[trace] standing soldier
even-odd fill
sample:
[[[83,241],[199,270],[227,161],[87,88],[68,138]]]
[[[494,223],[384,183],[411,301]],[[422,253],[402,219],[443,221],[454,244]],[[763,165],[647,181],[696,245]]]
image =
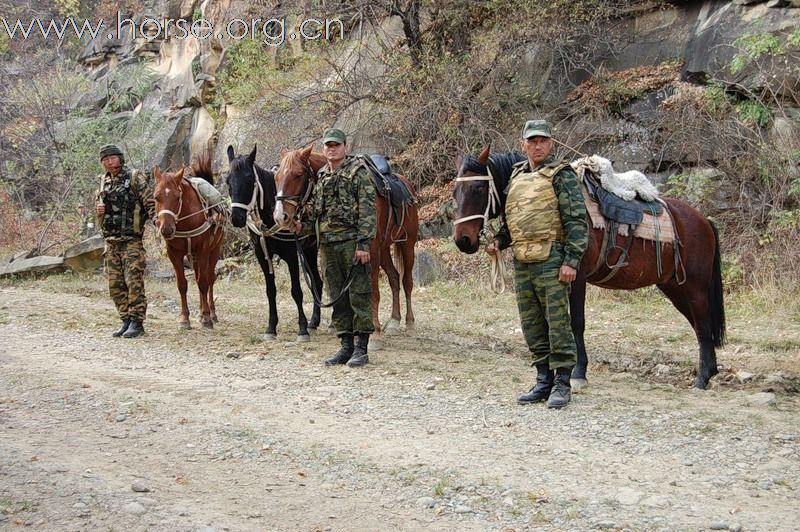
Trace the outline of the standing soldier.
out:
[[[155,204],[152,190],[145,173],[126,166],[123,153],[117,145],[109,144],[100,148],[100,161],[107,172],[99,177],[100,187],[96,194],[96,214],[106,245],[105,260],[110,292],[123,325],[111,335],[115,337],[134,338],[144,333],[143,323],[146,316],[147,301],[144,286],[145,254],[142,239],[145,221],[155,218]]]
[[[554,145],[549,124],[543,120],[529,120],[523,129],[521,147],[528,159],[515,165],[506,193],[505,221],[494,242],[486,249],[491,254],[513,245],[516,294],[523,333],[538,374],[535,384],[530,391],[518,398],[518,403],[525,404],[546,401],[549,408],[562,408],[571,401],[570,374],[577,361],[577,349],[572,330],[569,309],[570,283],[575,280],[579,264],[588,242],[588,228],[584,199],[577,176],[566,161],[558,162],[551,154]]]
[[[341,342],[341,349],[325,362],[326,365],[348,364],[351,368],[368,364],[368,341],[374,329],[371,308],[371,292],[370,248],[375,237],[377,220],[375,190],[370,172],[360,159],[348,155],[345,132],[331,127],[323,135],[323,153],[329,163],[319,171],[313,195],[310,215],[302,225],[297,224],[297,230],[315,230],[318,236],[320,257],[330,297],[334,298],[342,294],[349,272],[353,269],[352,282],[344,294],[333,306],[332,321]]]

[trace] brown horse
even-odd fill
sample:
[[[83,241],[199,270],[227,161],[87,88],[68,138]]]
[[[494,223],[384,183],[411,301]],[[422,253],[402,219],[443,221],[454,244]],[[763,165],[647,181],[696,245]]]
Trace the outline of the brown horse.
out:
[[[404,206],[404,214],[399,225],[391,212],[391,208],[386,198],[376,195],[377,222],[376,235],[370,250],[372,265],[378,265],[386,272],[392,293],[392,308],[391,319],[386,328],[387,332],[398,329],[401,317],[399,295],[400,275],[392,262],[391,245],[395,244],[395,255],[402,269],[402,281],[406,302],[406,331],[413,330],[415,321],[411,300],[413,285],[412,270],[415,258],[414,248],[418,237],[418,212],[415,204]],[[273,216],[275,223],[284,228],[291,227],[296,216],[302,214],[304,205],[312,195],[317,173],[327,162],[322,153],[314,152],[310,146],[304,149],[281,151],[281,162],[275,176],[279,199]],[[379,268],[372,267],[372,315],[375,331],[370,340],[370,345],[374,350],[382,346],[382,332],[378,310],[380,299],[378,284]],[[415,195],[412,185],[405,177],[399,176],[411,193]]]
[[[603,288],[627,290],[656,285],[693,327],[699,344],[699,367],[694,387],[705,389],[711,377],[718,373],[715,348],[723,346],[725,335],[725,320],[718,234],[714,224],[686,202],[675,199],[663,198],[674,222],[679,252],[677,257],[673,244],[634,238],[627,257],[628,264],[611,276],[610,264],[616,264],[626,246],[626,238],[616,235],[616,242],[608,242],[605,249],[613,249],[604,261],[600,256],[603,247],[604,229],[594,229],[589,220],[590,234],[589,243],[580,265],[577,278],[572,284],[570,299],[572,326],[578,349],[578,361],[571,378],[579,385],[585,383],[588,362],[584,340],[585,319],[584,306],[586,282]],[[525,158],[517,153],[492,155],[487,147],[477,158],[470,156],[457,159],[458,175],[454,192],[456,207],[454,226],[454,240],[459,249],[466,253],[475,253],[479,248],[479,240],[486,228],[488,220],[502,214],[505,204],[505,190],[509,180],[512,164]]]
[[[158,227],[167,244],[167,252],[174,269],[181,301],[181,329],[191,329],[186,295],[187,282],[184,272],[184,256],[190,258],[200,295],[201,324],[206,328],[213,329],[214,322],[218,321],[215,308],[213,288],[216,277],[215,269],[224,237],[224,221],[219,214],[211,215],[210,210],[212,206],[205,205],[198,192],[189,180],[184,177],[184,169],[174,173],[162,173],[157,166],[153,172],[156,179],[155,200]],[[205,150],[192,167],[195,175],[213,184],[210,150]]]

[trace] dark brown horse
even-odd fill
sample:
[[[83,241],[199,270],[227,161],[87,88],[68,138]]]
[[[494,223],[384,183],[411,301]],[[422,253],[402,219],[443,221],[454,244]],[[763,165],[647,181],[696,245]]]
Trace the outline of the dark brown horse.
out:
[[[676,199],[663,198],[674,222],[679,250],[679,261],[672,243],[660,243],[635,237],[630,247],[627,266],[620,268],[609,278],[609,264],[616,264],[626,244],[624,237],[615,234],[617,246],[605,260],[598,260],[603,244],[604,229],[594,229],[589,220],[590,234],[589,243],[580,265],[577,278],[572,284],[570,299],[572,326],[578,349],[578,361],[571,377],[578,385],[585,383],[588,360],[584,340],[585,318],[584,299],[587,282],[603,288],[628,290],[656,285],[693,326],[699,345],[699,367],[694,387],[705,389],[711,377],[718,373],[715,348],[724,345],[725,321],[718,233],[713,223],[687,203]],[[504,213],[505,193],[513,163],[525,158],[519,154],[492,154],[488,147],[477,157],[468,156],[457,159],[458,175],[454,192],[456,207],[454,226],[454,240],[459,249],[466,253],[474,253],[479,250],[480,238],[489,220]],[[614,243],[608,241],[607,250]]]
[[[203,327],[211,329],[217,320],[214,301],[213,288],[216,277],[215,269],[224,237],[224,221],[219,214],[211,214],[212,205],[205,205],[194,186],[184,175],[184,168],[174,173],[162,173],[157,166],[153,172],[156,180],[155,193],[155,202],[157,214],[157,225],[166,242],[168,255],[174,269],[181,301],[181,328],[191,329],[186,295],[187,281],[184,272],[184,256],[190,259],[200,295],[201,322]],[[206,149],[193,166],[194,175],[213,183],[210,150]]]
[[[415,245],[418,238],[418,215],[416,204],[404,206],[405,212],[401,219],[402,223],[398,224],[391,212],[390,206],[386,198],[376,195],[377,221],[376,235],[371,247],[372,279],[372,315],[375,331],[370,340],[370,346],[374,349],[380,348],[382,343],[382,330],[379,318],[380,293],[378,288],[379,266],[386,272],[392,293],[392,308],[391,319],[386,328],[387,332],[398,329],[401,319],[399,296],[400,275],[392,262],[391,247],[394,243],[396,257],[401,266],[403,287],[406,301],[406,331],[413,330],[415,321],[411,300],[413,285],[412,270],[415,258]],[[310,199],[318,172],[327,162],[322,153],[314,152],[310,146],[304,149],[281,151],[281,163],[275,175],[279,199],[274,216],[275,223],[284,228],[291,227],[296,216],[302,214],[304,204]],[[400,176],[409,191],[415,194],[411,183],[404,177]]]

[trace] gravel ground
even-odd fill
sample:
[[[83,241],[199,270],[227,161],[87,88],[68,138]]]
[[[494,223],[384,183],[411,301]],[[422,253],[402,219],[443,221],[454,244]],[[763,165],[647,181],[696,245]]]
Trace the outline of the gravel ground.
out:
[[[784,385],[798,357],[793,352],[771,373],[749,374],[734,347],[720,353],[722,372],[708,392],[693,392],[685,354],[695,352],[690,332],[674,343],[678,357],[658,357],[643,379],[636,357],[623,360],[608,346],[604,361],[567,409],[553,412],[542,406],[516,406],[515,396],[527,389],[534,375],[521,354],[519,333],[513,330],[514,300],[505,296],[492,307],[511,329],[506,340],[492,330],[477,332],[469,327],[469,308],[456,301],[456,315],[444,299],[449,291],[419,290],[416,334],[387,337],[386,349],[371,353],[371,363],[363,369],[326,368],[320,363],[338,344],[332,334],[321,330],[310,343],[294,343],[291,325],[284,322],[280,341],[262,343],[257,325],[265,313],[258,281],[218,284],[221,322],[215,330],[177,331],[174,286],[152,282],[148,336],[131,341],[107,336],[116,324],[100,278],[42,286],[32,282],[0,287],[0,529],[70,530],[285,530],[289,531],[392,530],[797,530],[800,504],[800,419],[796,390]],[[668,324],[683,335],[689,327],[667,308]],[[282,308],[283,320],[293,319],[291,305]],[[454,314],[465,321],[462,331],[453,322]]]

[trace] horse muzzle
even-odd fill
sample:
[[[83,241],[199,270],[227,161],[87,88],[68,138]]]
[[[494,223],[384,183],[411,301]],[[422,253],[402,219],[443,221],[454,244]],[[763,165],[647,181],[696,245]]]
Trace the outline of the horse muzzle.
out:
[[[462,235],[459,237],[456,235],[454,239],[456,245],[461,252],[468,254],[473,254],[477,252],[479,248],[479,240],[477,239],[473,240],[466,235]]]

